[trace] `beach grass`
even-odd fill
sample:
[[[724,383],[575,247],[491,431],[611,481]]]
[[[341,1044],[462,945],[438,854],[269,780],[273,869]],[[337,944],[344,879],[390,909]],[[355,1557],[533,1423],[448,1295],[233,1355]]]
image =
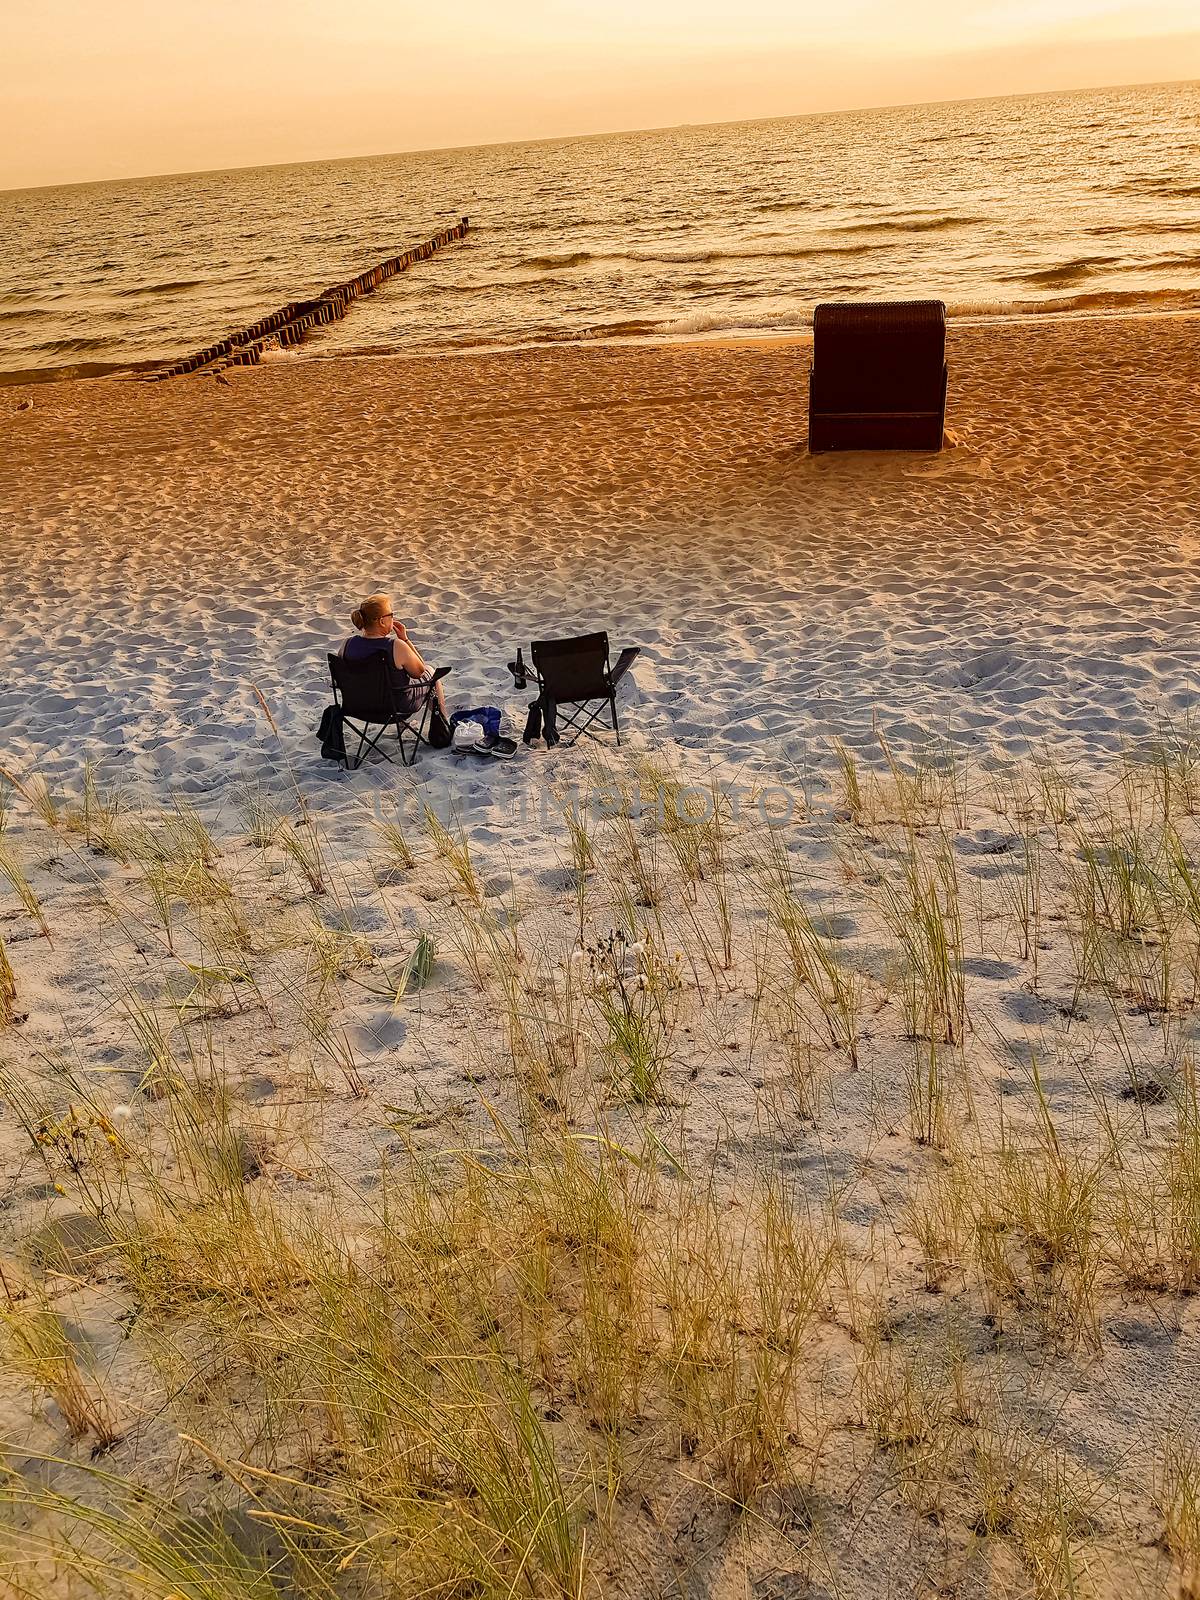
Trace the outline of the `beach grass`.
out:
[[[427,809],[410,825],[364,817],[334,858],[319,813],[247,794],[231,833],[181,805],[152,812],[85,779],[75,796],[23,775],[5,793],[0,986],[0,1081],[13,1192],[0,1263],[5,1371],[0,1573],[14,1594],[370,1597],[730,1593],[713,1564],[733,1560],[758,1583],[786,1570],[816,1593],[859,1595],[861,1542],[898,1543],[904,1585],[1042,1597],[1187,1592],[1200,1555],[1195,1443],[1170,1410],[1191,1392],[1173,1353],[1161,1376],[1166,1400],[1133,1429],[1066,1406],[1081,1373],[1163,1326],[1187,1329],[1200,1274],[1200,1111],[1190,1023],[1198,1001],[1193,765],[1169,752],[1084,794],[1039,764],[1003,778],[897,755],[868,768],[837,750],[834,794],[777,829],[638,756],[596,772],[602,807],[577,798],[554,824],[561,870],[499,883],[465,829]],[[86,968],[104,1020],[45,1049],[46,994]],[[59,893],[62,865],[99,874],[83,907]]]

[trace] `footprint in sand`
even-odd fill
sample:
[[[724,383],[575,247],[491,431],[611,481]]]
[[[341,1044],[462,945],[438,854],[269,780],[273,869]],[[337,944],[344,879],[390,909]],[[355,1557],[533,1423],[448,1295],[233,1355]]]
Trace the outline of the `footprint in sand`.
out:
[[[1050,1022],[1057,1016],[1056,1008],[1041,997],[1022,990],[1018,990],[1005,995],[1002,1002],[1005,1013],[1014,1020],[1025,1025],[1041,1026]]]
[[[403,1044],[407,1031],[407,1023],[390,1007],[361,1007],[344,1013],[342,1021],[346,1037],[357,1053],[366,1056],[377,1056],[396,1050]]]
[[[993,462],[989,456],[965,457],[956,457],[948,459],[940,458],[903,469],[903,477],[910,478],[948,479],[953,478],[969,479],[993,476]]]
[[[993,958],[983,957],[965,957],[961,963],[963,974],[990,981],[1004,981],[1017,977],[1020,969],[1014,964]]]
[[[1012,851],[1018,842],[1018,836],[984,828],[977,830],[974,834],[959,836],[955,842],[955,848],[959,853],[969,855],[990,856],[1001,855]]]

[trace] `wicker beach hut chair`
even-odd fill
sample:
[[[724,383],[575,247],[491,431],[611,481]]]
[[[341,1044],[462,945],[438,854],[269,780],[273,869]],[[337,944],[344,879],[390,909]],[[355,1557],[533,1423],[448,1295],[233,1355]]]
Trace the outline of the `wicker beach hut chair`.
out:
[[[940,301],[825,303],[816,306],[813,323],[813,353],[809,398],[809,450],[813,452],[872,449],[939,450],[943,439],[947,378],[945,354],[945,305]]]

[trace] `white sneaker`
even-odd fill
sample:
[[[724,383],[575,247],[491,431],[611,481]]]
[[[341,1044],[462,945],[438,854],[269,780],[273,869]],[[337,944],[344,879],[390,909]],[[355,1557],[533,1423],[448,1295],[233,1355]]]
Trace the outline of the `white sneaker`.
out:
[[[480,748],[484,735],[484,730],[480,724],[472,721],[457,722],[454,726],[451,749],[455,751],[468,751]]]

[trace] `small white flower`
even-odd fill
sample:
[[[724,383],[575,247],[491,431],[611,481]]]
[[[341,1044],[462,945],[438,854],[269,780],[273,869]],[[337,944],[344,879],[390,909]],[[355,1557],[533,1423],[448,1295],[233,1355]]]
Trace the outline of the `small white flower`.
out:
[[[628,945],[626,954],[637,957],[641,957],[646,952],[646,941],[642,941]]]
[[[112,1116],[114,1120],[126,1120],[132,1116],[132,1107],[127,1104],[117,1104],[112,1109]]]

